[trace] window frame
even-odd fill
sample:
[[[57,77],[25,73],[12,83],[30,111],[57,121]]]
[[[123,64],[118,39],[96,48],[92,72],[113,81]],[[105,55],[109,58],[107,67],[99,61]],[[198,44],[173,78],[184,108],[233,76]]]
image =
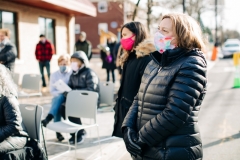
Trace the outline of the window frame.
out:
[[[12,11],[8,10],[0,9],[0,29],[4,28],[3,27],[2,22],[3,21],[2,12],[8,12],[13,13],[13,17],[14,23],[13,21],[14,26],[15,38],[15,44],[14,44],[16,48],[17,52],[17,58],[20,58],[19,43],[18,27],[18,16],[17,12]],[[10,36],[14,36],[11,34],[10,32]]]
[[[39,22],[39,18],[43,18],[44,19],[44,23],[45,33],[44,34],[48,40],[47,33],[47,24],[46,26],[47,22],[46,24],[47,19],[51,19],[52,21],[52,23],[53,27],[52,25],[53,33],[53,43],[52,41],[50,42],[54,45],[55,51],[56,54],[56,29],[55,31],[56,24],[56,20],[52,18],[41,16],[39,16],[38,19],[38,25],[40,25]],[[40,30],[40,34],[43,34],[41,32]]]

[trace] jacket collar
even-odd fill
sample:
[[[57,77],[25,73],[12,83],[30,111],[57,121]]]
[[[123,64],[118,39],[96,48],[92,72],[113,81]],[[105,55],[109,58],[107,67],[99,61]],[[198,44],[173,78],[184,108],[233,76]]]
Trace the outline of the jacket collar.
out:
[[[46,39],[45,43],[42,43],[40,40],[38,44],[45,45],[51,43]]]
[[[152,41],[148,40],[144,40],[143,42],[139,43],[139,45],[134,49],[135,51],[136,57],[138,58],[146,56],[149,56],[152,52],[156,51],[154,44],[153,45]]]
[[[82,41],[78,40],[77,43],[87,43],[87,40]]]
[[[185,56],[197,56],[202,58],[206,63],[205,57],[204,57],[202,52],[197,48],[195,49],[189,50],[182,48],[174,48],[176,49],[167,50],[162,54],[161,54],[157,51],[153,52],[150,56],[153,60],[154,62],[163,67],[168,65],[173,62]]]
[[[137,57],[136,52],[134,49],[129,55],[128,60],[135,59]]]
[[[77,75],[82,73],[86,70],[88,69],[88,68],[84,66],[84,67],[75,72],[74,70],[72,73],[73,75]]]
[[[13,47],[14,45],[9,41],[5,43],[4,47],[0,49],[0,53],[2,52],[6,52],[4,51],[9,49],[9,47]]]

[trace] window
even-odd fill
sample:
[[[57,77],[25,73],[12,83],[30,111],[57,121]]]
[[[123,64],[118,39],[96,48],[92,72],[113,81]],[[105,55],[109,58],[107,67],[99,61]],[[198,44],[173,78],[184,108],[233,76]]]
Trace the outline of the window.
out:
[[[99,13],[103,13],[108,11],[108,3],[105,1],[102,1],[98,2],[98,11]]]
[[[10,40],[17,48],[17,41],[16,26],[15,13],[11,12],[5,11],[0,10],[0,28],[5,28],[10,30]]]
[[[106,23],[99,23],[98,26],[98,33],[100,36],[101,30],[107,33],[108,31],[108,24]]]
[[[55,45],[55,21],[52,19],[41,17],[39,17],[38,21],[40,29],[40,34],[38,35],[42,34],[45,35],[48,40]]]
[[[239,47],[239,44],[235,44],[234,43],[230,44],[226,44],[225,47]]]
[[[80,24],[75,24],[75,34],[80,34]]]

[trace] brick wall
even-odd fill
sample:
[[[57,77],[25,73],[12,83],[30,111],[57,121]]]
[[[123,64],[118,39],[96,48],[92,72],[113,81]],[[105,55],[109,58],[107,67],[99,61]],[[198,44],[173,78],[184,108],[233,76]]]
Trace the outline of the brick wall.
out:
[[[87,34],[87,38],[92,44],[95,49],[97,46],[100,42],[100,38],[98,32],[98,24],[101,23],[107,23],[108,25],[108,31],[110,31],[117,35],[117,29],[120,28],[123,23],[123,10],[122,3],[116,2],[109,2],[108,5],[108,12],[102,13],[97,12],[97,16],[95,17],[77,17],[75,18],[75,22],[76,24],[80,24],[80,29],[81,31],[85,31]],[[110,22],[117,22],[118,25],[117,28],[112,28],[110,24],[112,23]],[[76,34],[75,37],[77,40],[80,34]],[[97,9],[97,2],[93,3]]]

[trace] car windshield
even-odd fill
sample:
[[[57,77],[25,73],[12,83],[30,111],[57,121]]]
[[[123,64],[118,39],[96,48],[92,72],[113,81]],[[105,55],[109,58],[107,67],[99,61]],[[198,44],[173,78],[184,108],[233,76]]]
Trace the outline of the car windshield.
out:
[[[225,47],[239,47],[239,44],[226,44]]]

